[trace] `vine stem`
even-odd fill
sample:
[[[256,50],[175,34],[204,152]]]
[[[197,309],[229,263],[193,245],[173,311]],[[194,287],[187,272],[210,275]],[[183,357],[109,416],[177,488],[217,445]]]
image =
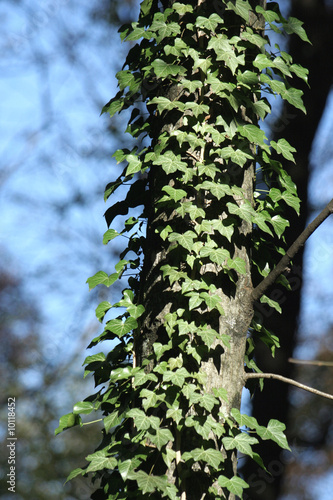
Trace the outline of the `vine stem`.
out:
[[[309,237],[324,221],[327,217],[333,213],[333,198],[314,220],[310,223],[308,225],[289,248],[285,254],[280,260],[276,266],[254,289],[252,293],[252,297],[254,301],[258,300],[264,293],[287,268],[291,260],[304,244]]]
[[[294,380],[275,373],[248,373],[244,375],[246,380],[255,378],[259,378],[276,379],[289,384],[295,386],[304,390],[323,397],[333,400],[333,395],[328,393],[323,392],[311,387],[298,382]]]

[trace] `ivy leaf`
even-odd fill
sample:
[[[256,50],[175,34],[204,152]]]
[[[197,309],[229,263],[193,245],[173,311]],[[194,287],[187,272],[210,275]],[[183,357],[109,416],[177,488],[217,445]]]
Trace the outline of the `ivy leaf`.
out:
[[[105,245],[110,241],[114,239],[115,237],[119,235],[119,234],[116,230],[112,229],[109,229],[104,233],[103,238],[103,244]]]
[[[250,142],[258,145],[267,150],[268,148],[267,144],[264,143],[265,139],[267,139],[265,135],[265,132],[258,127],[254,125],[243,125],[245,126],[240,126],[238,127],[238,131],[242,136],[247,138]]]
[[[193,240],[195,236],[195,239],[197,235],[192,231],[187,231],[183,234],[182,234],[175,232],[171,233],[168,238],[170,242],[177,241],[179,245],[183,246],[187,250],[191,251],[193,246]]]
[[[105,330],[110,331],[120,338],[129,333],[138,326],[136,319],[132,317],[128,317],[124,322],[120,319],[113,319],[107,322],[105,329]]]
[[[232,259],[228,259],[227,264],[230,267],[228,268],[235,269],[239,274],[243,274],[245,275],[247,271],[246,270],[246,265],[245,261],[241,258],[240,257],[236,257]]]
[[[95,313],[97,318],[101,323],[104,318],[105,315],[109,310],[112,306],[110,302],[106,301],[102,301],[97,307]]]
[[[157,78],[161,78],[163,80],[171,76],[183,75],[186,73],[186,69],[183,67],[178,65],[172,64],[170,64],[161,59],[157,58],[152,62],[151,66],[153,69]],[[150,69],[150,67],[146,67],[142,69]]]
[[[170,418],[176,422],[176,424],[180,424],[179,423],[182,419],[183,418],[182,411],[181,409],[177,407],[177,408],[172,407],[167,410],[166,417],[169,418]]]
[[[181,16],[189,12],[193,12],[193,6],[192,6],[188,4],[183,4],[178,2],[174,2],[176,3],[173,3],[172,8]]]
[[[120,424],[122,422],[123,418],[123,414],[119,414],[118,410],[114,411],[103,419],[105,431],[108,433],[111,428],[116,426]]]
[[[282,195],[282,198],[285,202],[287,204],[290,206],[299,214],[300,208],[300,199],[289,192],[285,191]]]
[[[206,292],[202,292],[201,294],[200,292],[200,297],[204,299],[206,305],[209,311],[213,310],[214,308],[218,309],[221,314],[223,314],[223,310],[221,304],[221,299],[218,295],[210,294]]]
[[[86,459],[91,462],[90,463],[86,470],[86,472],[90,472],[97,471],[104,469],[113,469],[117,466],[117,462],[116,458],[112,457],[108,457],[104,455],[104,450],[99,451],[101,452],[97,452],[92,455],[89,455]]]
[[[245,426],[249,428],[250,429],[257,429],[258,425],[259,425],[256,419],[256,418],[250,416],[245,414],[241,414],[239,410],[235,408],[234,407],[231,411],[232,416],[236,421],[239,425],[241,427]]]
[[[230,255],[228,250],[224,249],[213,249],[209,247],[205,246],[200,251],[200,256],[203,257],[208,257],[211,261],[220,265],[223,265],[226,259],[230,258]]]
[[[148,436],[151,442],[156,445],[157,449],[159,450],[170,441],[171,441],[175,440],[170,430],[165,428],[160,428],[156,429],[154,434],[150,432]]]
[[[244,488],[248,488],[249,486],[244,480],[239,477],[235,476],[230,479],[223,475],[218,477],[218,483],[221,487],[226,488],[233,494],[238,496],[240,498],[244,497],[243,496],[243,490]]]
[[[81,401],[81,402],[76,403],[73,408],[73,413],[76,414],[90,414],[93,410],[94,412],[94,407],[93,403],[85,401]]]
[[[247,221],[248,222],[252,222],[252,218],[257,216],[255,215],[257,215],[251,204],[249,200],[244,200],[243,204],[239,206],[237,204],[229,202],[227,204],[228,209],[230,214],[234,214]]]
[[[221,24],[225,24],[224,23],[223,19],[216,13],[214,13],[209,16],[209,18],[201,16],[196,17],[195,26],[199,28],[202,28],[209,31],[210,32],[215,32],[216,27]]]
[[[160,425],[160,420],[158,417],[150,416],[149,417],[141,410],[137,408],[133,408],[127,412],[127,417],[133,418],[134,422],[135,420],[135,425],[138,430],[146,430],[150,428],[151,427],[154,429],[158,429]]]
[[[279,215],[276,215],[272,217],[270,222],[272,225],[277,236],[280,238],[284,232],[286,228],[290,226],[289,221]]]
[[[222,440],[224,446],[226,450],[237,449],[242,453],[248,455],[252,457],[253,455],[251,445],[259,443],[256,438],[252,437],[245,433],[240,433],[233,437],[224,437]]]
[[[168,186],[163,186],[162,190],[166,192],[172,200],[176,202],[187,196],[187,194],[185,190],[181,189],[176,189],[171,186],[167,185]]]
[[[218,404],[219,404],[219,402],[215,397],[214,395],[206,393],[204,393],[201,398],[199,402],[199,405],[206,409],[209,412],[211,412],[214,406]]]
[[[248,159],[253,159],[253,156],[239,149],[235,149],[231,146],[228,146],[228,147],[216,150],[216,154],[220,154],[221,157],[226,159],[230,158],[233,162],[241,166],[242,167],[244,166]]]
[[[211,38],[208,44],[208,49],[213,49],[216,55],[216,61],[224,61],[229,68],[234,75],[236,70],[239,65],[244,65],[245,61],[244,54],[239,55],[241,56],[236,56],[233,45],[230,42],[226,35],[220,35]]]
[[[82,427],[82,421],[81,417],[77,414],[71,413],[64,415],[60,418],[59,423],[59,425],[57,429],[55,429],[55,435],[57,435],[64,430],[73,427],[77,425],[81,425]]]
[[[90,278],[88,278],[87,282],[89,286],[89,291],[96,287],[97,285],[102,284],[108,287],[112,285],[118,278],[120,273],[116,273],[109,275],[102,271],[100,271]]]
[[[140,471],[134,473],[130,478],[137,480],[138,488],[143,495],[145,495],[148,493],[153,493],[157,489],[162,491],[166,491],[168,486],[167,477],[165,476],[154,476],[143,471],[139,470]]]
[[[265,303],[267,303],[270,307],[274,309],[281,314],[282,312],[281,305],[280,307],[279,303],[271,299],[265,295],[264,295],[260,298],[260,302]]]
[[[285,425],[277,420],[271,419],[268,424],[267,428],[260,426],[257,429],[257,434],[264,440],[270,439],[276,442],[281,448],[285,449],[290,450],[286,437],[283,431],[286,429]]]
[[[201,337],[203,341],[207,346],[209,349],[213,343],[216,339],[218,335],[218,334],[214,329],[206,327],[207,328],[202,328],[197,331],[197,334]]]
[[[233,10],[236,14],[243,18],[248,24],[249,20],[249,14],[251,10],[252,12],[252,8],[251,6],[247,0],[237,0],[234,2],[229,1],[227,5],[227,6],[229,10]]]
[[[171,381],[174,384],[180,387],[182,387],[183,386],[185,382],[185,378],[189,376],[189,372],[183,367],[173,371],[165,371],[163,374],[163,380],[167,382],[167,381]]]
[[[132,471],[133,471],[140,465],[141,461],[137,458],[133,458],[123,461],[119,461],[118,464],[118,469],[123,481],[127,481],[126,480]]]
[[[175,108],[181,110],[179,111],[184,111],[185,105],[185,104],[180,101],[171,101],[167,98],[162,96],[157,96],[159,97],[155,97],[148,102],[148,105],[155,104],[157,104],[157,108],[160,113],[164,111],[169,111]]]
[[[224,461],[224,457],[220,451],[210,448],[205,450],[197,448],[189,452],[182,453],[182,457],[185,462],[190,459],[193,458],[195,462],[198,461],[202,461],[213,467],[214,469],[218,470],[220,463]]]
[[[219,200],[226,195],[231,195],[232,193],[230,186],[227,184],[223,184],[210,181],[204,181],[203,183],[199,184],[195,187],[198,190],[203,190],[208,191]]]
[[[161,165],[164,171],[168,174],[174,173],[178,170],[183,171],[181,172],[186,172],[187,168],[187,164],[184,162],[182,162],[179,155],[176,156],[172,151],[167,151],[162,155],[161,155],[156,159],[153,161],[154,165]]]
[[[135,388],[136,387],[144,384],[149,380],[154,382],[157,383],[158,379],[156,375],[152,373],[147,374],[144,370],[140,370],[142,371],[137,372],[134,376],[133,384]]]
[[[79,475],[83,475],[87,472],[86,469],[76,468],[78,469],[74,469],[68,476],[65,483],[66,485],[66,483]]]
[[[304,23],[296,18],[292,17],[289,17],[287,21],[283,25],[284,30],[289,34],[295,33],[296,34],[304,41],[311,43],[303,27],[302,26]]]
[[[277,141],[279,142],[271,141],[271,146],[276,150],[278,154],[282,154],[286,159],[295,163],[295,160],[292,153],[297,151],[296,150],[296,149],[289,144],[285,139],[282,138]]]

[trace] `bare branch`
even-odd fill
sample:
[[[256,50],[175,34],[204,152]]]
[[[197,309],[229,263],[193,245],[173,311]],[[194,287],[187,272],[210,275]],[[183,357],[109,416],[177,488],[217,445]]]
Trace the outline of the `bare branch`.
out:
[[[290,358],[289,357],[288,362],[296,364],[310,365],[321,366],[326,366],[333,367],[333,361],[329,361],[313,360],[300,360],[292,358]]]
[[[292,379],[273,373],[245,373],[245,379],[258,378],[276,379],[281,381],[295,386],[304,390],[323,397],[333,400],[333,395],[323,392],[306,385],[300,383]]]
[[[291,260],[304,244],[309,237],[329,215],[333,213],[333,198],[317,217],[307,226],[290,247],[275,267],[261,282],[257,287],[255,287],[252,294],[253,300],[258,300],[265,292],[287,268]]]

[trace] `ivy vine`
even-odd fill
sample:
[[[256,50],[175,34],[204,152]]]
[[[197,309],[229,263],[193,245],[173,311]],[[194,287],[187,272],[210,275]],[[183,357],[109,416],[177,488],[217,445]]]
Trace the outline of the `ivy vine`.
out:
[[[252,448],[261,440],[270,439],[289,450],[282,423],[272,419],[265,428],[254,418],[240,413],[240,399],[246,372],[261,372],[252,356],[255,342],[264,341],[274,353],[279,344],[278,337],[268,330],[255,312],[253,290],[270,272],[284,253],[284,231],[289,224],[283,213],[286,205],[299,212],[300,201],[294,184],[284,167],[285,162],[293,161],[295,149],[284,139],[269,141],[260,125],[271,111],[270,96],[278,96],[304,112],[302,92],[290,84],[295,76],[307,82],[307,70],[292,61],[291,56],[270,41],[270,36],[295,34],[308,41],[301,22],[294,18],[284,19],[276,2],[241,0],[201,1],[167,1],[143,0],[138,21],[120,28],[120,40],[132,43],[122,71],[117,74],[119,91],[102,110],[112,116],[128,109],[132,111],[126,131],[136,140],[136,148],[117,150],[113,157],[125,167],[120,176],[105,188],[105,200],[112,203],[105,214],[108,227],[121,215],[125,221],[122,230],[108,229],[103,238],[104,245],[116,240],[125,244],[112,274],[100,271],[88,280],[90,290],[101,284],[108,287],[126,277],[127,283],[120,300],[114,304],[104,300],[95,311],[100,323],[106,319],[104,331],[90,343],[90,348],[108,340],[117,340],[116,347],[106,355],[102,352],[85,358],[85,376],[93,374],[97,392],[74,406],[73,412],[62,417],[56,433],[82,423],[82,416],[98,410],[103,414],[102,441],[97,450],[86,458],[87,466],[73,470],[68,479],[88,474],[97,484],[93,499],[161,498],[180,499],[216,499],[241,497],[248,484],[236,473],[237,454],[248,455],[265,469],[261,458]],[[280,305],[263,293],[256,299],[278,310]],[[113,204],[114,193],[126,186],[126,198]],[[107,320],[108,311],[118,307],[122,311],[116,318]],[[288,281],[281,273],[278,279],[288,288]]]

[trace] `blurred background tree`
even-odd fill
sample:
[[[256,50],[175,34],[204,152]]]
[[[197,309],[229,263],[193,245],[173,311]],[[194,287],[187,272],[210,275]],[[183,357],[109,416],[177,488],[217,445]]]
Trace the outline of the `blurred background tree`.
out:
[[[0,152],[0,191],[2,264],[0,276],[1,342],[1,441],[6,438],[6,399],[11,396],[17,397],[18,469],[18,498],[80,500],[90,497],[89,485],[77,479],[63,487],[65,478],[99,442],[100,425],[90,425],[91,443],[82,441],[79,428],[53,438],[59,416],[72,410],[73,403],[89,394],[88,381],[83,381],[81,365],[85,356],[84,349],[99,328],[93,310],[103,298],[101,290],[87,293],[86,279],[100,269],[113,269],[113,247],[103,247],[101,240],[105,230],[103,192],[105,185],[117,176],[118,168],[110,156],[116,148],[132,146],[124,134],[126,115],[114,118],[99,117],[101,108],[116,92],[114,75],[122,67],[127,47],[120,44],[117,32],[119,25],[137,19],[139,0],[84,0],[2,0],[0,7],[2,26],[0,69],[0,87],[3,95]],[[321,0],[279,0],[282,10],[304,21],[312,46],[291,39],[290,50],[295,62],[310,68],[310,90],[305,86],[306,117],[277,104],[270,123],[270,133],[277,141],[280,133],[297,148],[297,165],[290,168],[303,200],[301,219],[291,219],[289,242],[332,197],[332,144],[333,102],[331,89],[333,69],[333,2]],[[260,476],[260,488],[255,484],[247,494],[253,500],[301,500],[318,498],[330,500],[333,486],[332,441],[332,404],[313,395],[305,395],[276,381],[266,382],[263,394],[257,389],[253,401],[253,413],[263,425],[272,417],[287,422],[294,455],[284,457],[276,466],[276,450],[270,447],[263,449],[267,464],[274,464],[273,476]],[[257,347],[257,360],[262,369],[293,377],[332,393],[332,368],[290,365],[288,357],[332,359],[332,338],[328,333],[332,327],[333,225],[329,219],[307,243],[304,264],[301,256],[291,269],[295,292],[282,295],[284,315],[267,318],[281,337],[282,348],[268,368],[265,347]],[[258,469],[247,462],[244,466],[244,478],[257,477]],[[5,455],[1,459],[1,482],[7,473]],[[319,463],[310,474],[308,464]],[[282,46],[286,40],[276,40]]]

